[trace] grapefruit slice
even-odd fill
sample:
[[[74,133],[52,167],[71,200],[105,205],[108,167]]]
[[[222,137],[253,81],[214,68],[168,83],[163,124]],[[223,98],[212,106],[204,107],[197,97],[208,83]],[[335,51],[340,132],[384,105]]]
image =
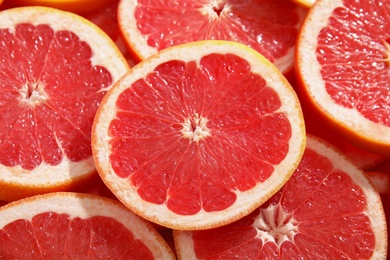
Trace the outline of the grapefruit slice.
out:
[[[306,10],[287,0],[271,0],[259,1],[253,0],[245,1],[223,0],[212,1],[204,0],[179,1],[121,0],[118,12],[118,21],[126,43],[136,59],[142,60],[163,49],[176,45],[199,40],[228,40],[242,43],[251,47],[258,51],[271,61],[284,73],[292,68],[295,44],[299,29],[304,18]]]
[[[44,6],[49,7],[80,14],[88,12],[100,10],[110,4],[113,0],[14,0],[8,1],[13,7],[30,6]]]
[[[130,211],[119,202],[102,197],[78,193],[62,192],[34,196],[10,203],[0,208],[0,257],[8,259],[146,259],[176,259],[169,246],[157,231],[147,222]]]
[[[245,45],[233,42],[210,40],[179,45],[163,50],[138,64],[107,93],[98,110],[92,130],[92,144],[94,159],[99,173],[106,184],[121,201],[136,213],[151,221],[167,227],[179,229],[203,229],[227,224],[249,213],[275,193],[287,180],[296,168],[303,153],[306,137],[300,104],[291,86],[277,68],[260,54]]]
[[[307,102],[323,116],[324,120],[345,137],[356,145],[373,152],[390,155],[390,116],[389,109],[390,103],[388,82],[390,78],[389,72],[390,30],[389,6],[376,1],[330,0],[318,0],[310,10],[302,27],[297,46],[296,65],[301,87],[300,93],[302,102]]]
[[[70,186],[87,178],[96,173],[91,148],[91,129],[96,110],[106,92],[116,81],[129,70],[128,64],[112,40],[99,28],[82,17],[66,12],[44,7],[20,7],[0,12],[0,61],[0,149],[0,200],[9,201],[44,192],[63,190]]]
[[[306,149],[299,166],[287,183],[270,199],[250,214],[239,220],[226,226],[208,230],[188,231],[173,230],[178,259],[356,259],[386,259],[387,234],[384,213],[379,195],[360,169],[350,163],[343,154],[321,139],[308,135]]]

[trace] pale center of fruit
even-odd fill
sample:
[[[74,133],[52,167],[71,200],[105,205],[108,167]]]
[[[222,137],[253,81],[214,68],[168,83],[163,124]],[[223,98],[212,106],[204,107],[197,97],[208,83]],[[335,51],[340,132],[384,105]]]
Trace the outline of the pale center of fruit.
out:
[[[191,118],[186,119],[182,125],[183,125],[182,133],[184,138],[188,138],[192,141],[196,141],[197,142],[211,135],[210,133],[210,129],[207,128],[207,122],[208,122],[207,118],[201,117],[198,113],[194,113],[196,114]]]
[[[48,97],[46,91],[45,93],[43,84],[35,81],[33,82],[28,82],[24,84],[20,90],[22,101],[32,106],[34,106],[42,102],[46,101]]]
[[[294,236],[298,231],[298,227],[291,214],[287,213],[282,210],[280,206],[276,205],[269,207],[265,209],[261,209],[259,217],[256,220],[253,225],[257,228],[258,232],[258,237],[262,239],[264,243],[269,242],[273,242],[280,246],[283,242],[287,240],[292,241]]]
[[[202,7],[201,10],[200,10],[203,15],[208,15],[208,16],[216,18],[220,16],[223,11],[227,11],[229,8],[227,4],[227,0],[211,0],[208,4]]]

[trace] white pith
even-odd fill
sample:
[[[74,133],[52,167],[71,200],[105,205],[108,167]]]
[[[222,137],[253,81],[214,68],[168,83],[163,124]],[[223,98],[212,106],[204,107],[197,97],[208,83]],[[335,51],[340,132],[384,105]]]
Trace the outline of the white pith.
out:
[[[195,113],[195,114],[192,118],[188,118],[184,120],[182,134],[184,138],[191,139],[189,140],[198,142],[201,140],[206,138],[206,137],[211,135],[210,131],[211,130],[207,128],[207,123],[208,119],[201,116],[200,117],[198,113]]]
[[[44,89],[44,84],[40,82],[29,82],[24,84],[20,90],[21,96],[21,102],[31,106],[34,106],[46,101],[48,98],[48,96]]]
[[[258,236],[264,243],[268,242],[272,242],[280,246],[284,241],[288,240],[293,242],[293,237],[298,231],[298,227],[292,216],[292,213],[287,213],[282,209],[280,205],[273,205],[267,208],[260,208],[260,215],[256,219],[253,225],[258,231]]]

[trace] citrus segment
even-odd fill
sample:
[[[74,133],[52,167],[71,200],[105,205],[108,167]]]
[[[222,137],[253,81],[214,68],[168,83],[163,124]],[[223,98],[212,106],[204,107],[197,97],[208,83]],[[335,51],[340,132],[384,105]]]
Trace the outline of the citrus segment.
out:
[[[390,142],[388,138],[390,132],[389,107],[390,103],[387,98],[389,91],[387,83],[389,79],[388,71],[389,65],[387,57],[389,52],[388,43],[390,22],[388,18],[389,7],[377,1],[364,2],[347,0],[320,0],[311,8],[302,27],[297,49],[297,72],[302,86],[301,91],[316,110],[320,111],[327,121],[347,139],[359,146],[377,153],[390,154]]]
[[[12,200],[48,190],[62,188],[90,175],[95,169],[92,157],[90,136],[93,119],[100,102],[106,92],[116,80],[128,70],[128,65],[112,41],[99,29],[91,23],[77,15],[45,7],[27,7],[10,9],[1,12],[0,17],[2,21],[0,32],[0,56],[3,61],[0,66],[0,114],[0,182],[4,187],[0,192],[0,199]]]
[[[108,5],[115,0],[14,0],[8,1],[11,5],[15,7],[28,6],[44,6],[59,9],[64,11],[68,11],[81,14],[84,13],[98,10],[104,8]]]
[[[299,102],[294,91],[280,72],[260,54],[242,44],[223,41],[201,41],[173,47],[162,51],[137,65],[108,92],[97,113],[93,128],[92,144],[95,163],[104,182],[123,203],[142,216],[161,225],[182,229],[198,229],[226,224],[248,213],[278,190],[293,172],[303,152],[305,137],[304,125]]]
[[[175,245],[179,259],[332,259],[386,259],[387,236],[386,231],[386,222],[379,194],[366,178],[363,173],[340,153],[327,143],[313,136],[308,135],[307,140],[307,146],[299,166],[285,185],[270,199],[248,215],[237,221],[225,226],[209,230],[187,231],[174,230]]]
[[[220,1],[195,0],[183,2],[173,1],[121,0],[118,11],[118,19],[122,34],[131,51],[141,60],[146,58],[160,50],[176,45],[199,40],[227,40],[239,42],[254,48],[275,64],[282,72],[286,72],[292,67],[295,43],[299,28],[304,17],[305,10],[291,2],[283,0],[245,1],[224,0]]]
[[[101,258],[108,259],[175,259],[171,250],[164,240],[150,224],[137,216],[126,208],[119,202],[101,197],[78,193],[68,193],[60,192],[34,196],[7,204],[0,209],[0,239],[2,243],[0,247],[0,255],[5,258],[20,259],[39,259],[74,258],[93,259]]]

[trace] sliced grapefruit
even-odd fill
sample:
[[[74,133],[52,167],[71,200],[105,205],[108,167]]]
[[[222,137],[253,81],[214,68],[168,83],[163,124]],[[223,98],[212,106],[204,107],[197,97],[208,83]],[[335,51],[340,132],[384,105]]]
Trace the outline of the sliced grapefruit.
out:
[[[94,116],[102,98],[113,83],[129,70],[128,64],[112,40],[99,28],[82,17],[66,12],[44,7],[22,7],[4,10],[0,14],[0,61],[0,155],[0,200],[9,201],[44,192],[63,190],[72,185],[87,178],[96,173],[91,148],[91,129]]]
[[[141,216],[164,226],[179,229],[203,229],[227,224],[249,213],[270,197],[285,183],[297,166],[303,152],[306,138],[300,104],[291,86],[277,68],[260,54],[247,46],[234,42],[209,40],[178,45],[162,51],[138,64],[109,91],[102,102],[95,118],[92,134],[92,146],[96,166],[104,182],[124,204]]]
[[[44,6],[59,9],[64,11],[68,11],[80,14],[83,13],[100,10],[115,0],[11,0],[7,1],[14,7],[29,6]]]
[[[386,259],[387,234],[385,217],[379,194],[364,175],[361,170],[349,162],[344,155],[327,143],[316,137],[308,135],[307,140],[307,146],[299,166],[287,183],[270,199],[250,214],[234,223],[214,229],[195,231],[184,231],[174,230],[175,243],[179,259]]]
[[[364,149],[368,149],[376,153],[390,155],[390,115],[389,111],[390,99],[386,98],[390,95],[388,84],[390,77],[389,71],[390,35],[390,19],[388,15],[390,11],[390,6],[379,1],[327,0],[318,0],[310,10],[302,27],[297,46],[296,65],[301,88],[302,102],[308,102],[315,111],[319,111],[324,120],[347,139]]]
[[[138,60],[142,60],[159,51],[168,47],[193,41],[202,40],[227,40],[239,42],[254,48],[270,60],[284,73],[292,67],[295,45],[298,32],[305,15],[305,9],[287,0],[269,0],[261,1],[251,0],[247,1],[225,0],[210,1],[206,0],[176,1],[172,0],[164,1],[142,0],[121,0],[118,12],[118,19],[122,34],[129,48]]]
[[[0,257],[7,259],[146,259],[176,259],[169,246],[157,231],[146,221],[134,214],[119,202],[102,197],[78,193],[63,192],[34,196],[10,203],[0,208]]]

